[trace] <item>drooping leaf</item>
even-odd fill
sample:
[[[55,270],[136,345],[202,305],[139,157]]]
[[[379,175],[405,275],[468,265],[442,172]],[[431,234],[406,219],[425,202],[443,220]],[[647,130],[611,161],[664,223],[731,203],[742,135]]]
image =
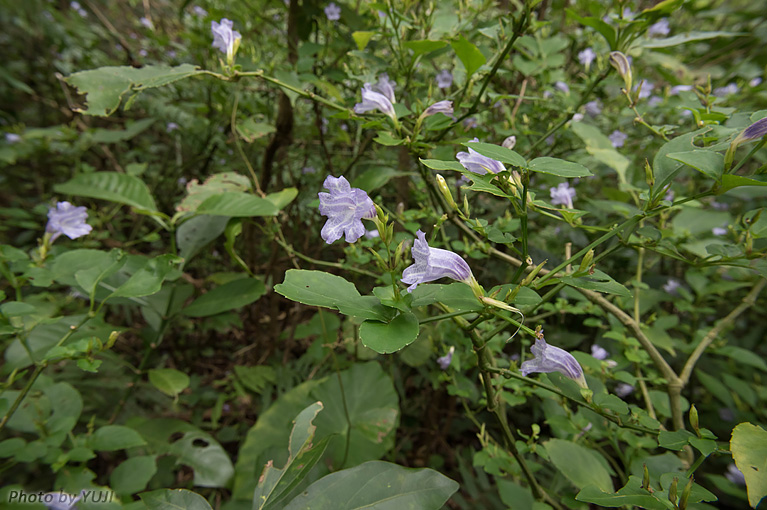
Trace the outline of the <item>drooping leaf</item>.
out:
[[[105,200],[127,205],[143,211],[157,212],[156,205],[147,185],[140,179],[131,175],[114,172],[96,172],[76,176],[68,182],[54,186],[55,191],[59,193]]]
[[[267,291],[262,281],[254,278],[240,278],[217,287],[198,298],[188,306],[182,310],[183,314],[193,317],[206,317],[245,306],[256,301]]]

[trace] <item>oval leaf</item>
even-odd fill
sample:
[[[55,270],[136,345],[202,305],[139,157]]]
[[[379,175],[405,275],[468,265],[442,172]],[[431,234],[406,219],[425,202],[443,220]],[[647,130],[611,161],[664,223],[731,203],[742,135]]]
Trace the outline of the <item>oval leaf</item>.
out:
[[[265,285],[260,280],[252,278],[242,278],[217,287],[198,298],[182,311],[185,315],[193,317],[207,317],[244,306],[254,302],[260,298],[266,291]]]
[[[388,323],[379,321],[367,320],[361,325],[359,331],[360,339],[365,346],[379,353],[384,354],[395,352],[403,348],[413,342],[417,338],[419,330],[419,324],[417,319],[414,314],[408,312],[402,313]]]
[[[248,193],[236,192],[227,192],[212,196],[203,201],[198,207],[196,211],[199,214],[204,214],[216,216],[242,217],[265,216],[274,216],[278,213],[279,209],[272,201],[265,198],[260,198]]]
[[[153,369],[148,371],[148,375],[150,383],[162,392],[169,396],[174,397],[188,387],[190,383],[190,379],[188,375],[175,369],[164,368],[162,369]]]
[[[124,204],[141,210],[157,212],[156,205],[148,187],[142,180],[131,175],[114,172],[96,172],[98,173],[82,174],[65,183],[54,186],[54,190],[59,193],[105,200]]]
[[[549,174],[567,178],[578,177],[584,177],[593,175],[587,168],[579,164],[555,158],[547,157],[542,157],[535,159],[529,163],[528,168],[531,171]]]

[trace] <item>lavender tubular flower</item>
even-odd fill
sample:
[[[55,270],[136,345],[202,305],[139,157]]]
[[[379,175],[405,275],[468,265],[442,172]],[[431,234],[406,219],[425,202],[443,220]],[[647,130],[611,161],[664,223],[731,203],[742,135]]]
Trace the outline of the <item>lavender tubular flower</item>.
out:
[[[767,116],[757,121],[752,124],[742,132],[742,134],[738,136],[741,142],[745,142],[755,140],[761,138],[767,134]]]
[[[387,74],[383,73],[379,78],[377,84],[365,83],[362,92],[362,102],[355,105],[354,109],[355,113],[361,114],[376,109],[389,116],[396,121],[396,115],[393,105],[395,101],[394,90],[394,83],[389,79]]]
[[[51,234],[51,243],[63,234],[72,239],[86,235],[91,232],[92,227],[85,222],[88,216],[86,207],[76,207],[65,200],[64,202],[58,202],[56,208],[51,208],[48,212],[48,216],[49,220],[46,227],[46,233]]]
[[[469,147],[468,152],[459,152],[456,157],[464,168],[469,171],[478,174],[483,175],[489,172],[495,174],[505,170],[505,168],[501,162],[482,155]],[[479,142],[479,140],[476,136],[471,142]]]
[[[324,8],[324,12],[326,16],[329,21],[335,21],[340,19],[341,12],[341,8],[332,2]]]
[[[447,69],[443,69],[436,77],[437,87],[441,89],[446,89],[451,87],[453,81],[453,77],[451,72]]]
[[[416,288],[418,284],[433,281],[445,277],[464,282],[468,284],[473,277],[471,270],[465,260],[457,254],[451,251],[442,249],[429,247],[424,231],[418,230],[416,239],[411,250],[415,263],[405,269],[401,281],[410,286],[406,289],[411,292]]]
[[[636,389],[631,385],[626,383],[622,383],[617,385],[614,391],[617,396],[624,398],[631,394]]]
[[[591,348],[592,355],[595,359],[602,360],[606,360],[609,355],[608,351],[602,347],[598,345],[594,344]]]
[[[647,33],[648,36],[666,36],[670,33],[670,29],[668,19],[664,18],[649,27]]]
[[[626,55],[618,51],[611,52],[609,57],[610,63],[619,73],[624,80],[627,91],[631,90],[632,80],[632,75],[631,66]]]
[[[231,64],[241,39],[241,33],[232,30],[233,26],[233,22],[228,19],[224,18],[219,22],[211,21],[211,28],[214,38],[212,45],[214,48],[218,49],[227,55],[227,62]]]
[[[517,140],[515,135],[512,135],[508,137],[502,142],[502,146],[508,149],[513,149],[516,145]]]
[[[455,348],[454,346],[451,346],[448,352],[445,356],[440,357],[436,360],[442,370],[444,371],[448,369],[451,363]]]
[[[531,347],[531,351],[535,358],[521,363],[520,372],[524,377],[531,373],[547,373],[558,372],[565,376],[574,380],[582,387],[587,388],[582,368],[575,358],[568,352],[560,348],[548,345],[544,338],[536,338],[535,344]]]
[[[581,64],[588,69],[593,61],[594,61],[596,57],[596,53],[590,47],[578,53],[578,59]]]
[[[575,188],[570,188],[569,183],[565,182],[560,184],[555,188],[550,188],[550,196],[552,205],[563,205],[569,209],[573,209],[573,199],[575,198],[576,192]]]
[[[585,104],[585,110],[588,115],[592,117],[595,117],[600,115],[602,111],[602,106],[600,100],[594,100]]]
[[[433,104],[426,109],[421,116],[425,117],[439,113],[442,113],[449,116],[453,114],[453,105],[452,101],[447,100],[443,100]]]
[[[331,193],[318,192],[320,201],[319,210],[320,214],[329,218],[321,230],[321,236],[328,245],[339,239],[345,234],[345,240],[351,244],[366,234],[366,230],[362,222],[362,218],[372,219],[376,214],[375,206],[372,201],[363,190],[351,187],[348,181],[343,177],[328,176],[322,185]]]
[[[618,130],[614,130],[608,137],[614,148],[618,148],[623,147],[624,143],[628,136],[622,132]]]

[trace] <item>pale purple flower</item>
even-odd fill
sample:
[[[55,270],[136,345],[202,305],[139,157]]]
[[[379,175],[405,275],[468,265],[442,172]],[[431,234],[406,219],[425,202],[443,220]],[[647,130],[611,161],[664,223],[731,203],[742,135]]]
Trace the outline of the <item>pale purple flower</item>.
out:
[[[476,119],[473,117],[469,117],[463,121],[463,125],[465,129],[471,129],[477,127],[478,124]]]
[[[168,58],[173,59],[175,59],[177,56],[177,52],[174,50],[169,50],[167,53]]]
[[[717,236],[722,236],[727,235],[728,231],[726,227],[716,227],[712,229],[712,233]]]
[[[548,90],[545,90],[542,95],[544,99],[547,99],[551,97],[552,96],[552,92]]]
[[[70,510],[82,499],[86,492],[84,488],[77,496],[66,493],[62,490],[58,492],[54,492],[46,493],[41,500],[48,510]]]
[[[15,144],[22,140],[21,136],[15,133],[6,133],[5,135],[5,139],[6,143],[11,144]]]
[[[194,14],[200,17],[205,17],[209,14],[208,13],[205,9],[199,6],[195,6],[191,9],[194,13]]]
[[[379,230],[376,229],[372,230],[366,230],[364,237],[367,239],[372,239],[380,237],[380,235]]]
[[[582,113],[575,113],[572,118],[572,122],[580,122],[583,120],[584,116]]]
[[[320,214],[329,218],[321,230],[321,236],[328,245],[339,239],[345,234],[345,240],[351,244],[364,235],[366,230],[362,222],[362,218],[370,219],[376,217],[376,210],[373,202],[363,190],[351,187],[349,183],[343,176],[339,177],[328,176],[323,183],[324,188],[328,189],[330,193],[318,192],[320,201],[319,210]]]
[[[578,59],[580,63],[588,69],[593,61],[595,60],[596,54],[591,47],[584,49],[578,53]]]
[[[631,394],[636,389],[632,385],[625,383],[620,383],[615,388],[614,392],[618,397],[624,398]]]
[[[302,174],[305,175],[309,174],[313,174],[317,173],[317,171],[314,167],[310,166],[307,166],[302,168]]]
[[[614,130],[608,137],[614,148],[618,148],[623,147],[624,143],[628,136],[622,132],[618,130]]]
[[[145,57],[148,56],[148,52],[147,50],[142,48],[142,49],[139,50],[139,54],[141,57]]]
[[[742,134],[738,136],[741,142],[752,141],[761,138],[767,134],[767,116],[757,121],[752,124],[742,132]]]
[[[451,87],[453,79],[452,73],[447,69],[443,69],[437,74],[436,79],[437,84],[438,88],[442,89],[446,89]]]
[[[598,360],[605,360],[609,355],[608,351],[602,347],[596,344],[591,346],[591,353],[594,358]]]
[[[713,209],[721,211],[725,210],[729,210],[729,205],[726,203],[721,203],[716,201],[712,201],[710,204]]]
[[[453,114],[453,102],[448,100],[444,100],[433,104],[426,109],[423,113],[423,117],[433,115],[438,113],[442,113],[449,116]]]
[[[505,168],[501,162],[482,155],[469,147],[468,152],[459,152],[456,157],[464,168],[469,171],[481,175],[483,175],[489,172],[493,174],[501,172],[505,170]],[[479,140],[476,136],[471,142],[479,142]]]
[[[527,376],[531,373],[547,373],[558,372],[565,376],[574,380],[584,387],[586,386],[582,368],[574,357],[569,353],[563,349],[554,346],[548,345],[544,338],[536,338],[535,344],[530,349],[535,358],[525,361],[521,364],[520,371],[523,376]]]
[[[734,463],[728,465],[727,471],[724,476],[731,482],[737,485],[745,486],[746,482],[744,474],[740,471]]]
[[[329,21],[335,21],[340,19],[341,12],[341,8],[333,2],[332,2],[324,8],[324,12],[326,16]]]
[[[448,250],[429,247],[424,232],[419,229],[416,234],[417,238],[414,243],[411,252],[415,263],[403,270],[402,282],[408,285],[407,292],[412,292],[419,284],[433,281],[444,277],[448,277],[458,281],[469,283],[472,277],[472,273],[466,261],[460,255]]]
[[[436,360],[440,367],[443,371],[447,370],[451,363],[455,348],[454,346],[451,346],[448,352],[445,356],[440,357]]]
[[[223,18],[220,22],[212,21],[211,24],[211,28],[214,38],[212,46],[226,54],[228,59],[232,58],[234,54],[235,45],[241,37],[241,34],[237,31],[232,30],[233,26],[233,22],[229,19]]]
[[[141,25],[148,29],[153,29],[154,27],[152,21],[146,17],[141,17],[139,20]]]
[[[647,102],[649,108],[653,108],[662,103],[663,99],[658,96],[653,96],[648,100],[648,104]]]
[[[633,18],[635,14],[629,7],[625,7],[622,12],[623,16],[621,16],[625,19],[631,19]]]
[[[681,287],[681,283],[677,279],[670,278],[667,283],[662,286],[663,290],[669,294],[674,295],[678,294],[677,288]]]
[[[570,187],[568,182],[564,182],[555,187],[551,187],[550,190],[551,205],[563,205],[569,209],[573,208],[573,200],[576,195],[576,190]]]
[[[561,81],[557,81],[554,86],[556,89],[566,94],[569,94],[570,92],[569,86],[565,83]]]
[[[641,90],[638,97],[641,99],[644,99],[650,96],[654,87],[653,83],[646,80],[642,80],[641,85]],[[634,91],[638,90],[639,84],[634,87]]]
[[[178,178],[177,183],[180,187],[185,187],[187,184],[188,183],[188,179],[185,177],[183,176]]]
[[[509,149],[514,149],[516,145],[517,140],[515,135],[512,135],[508,137],[502,142],[502,147]]]
[[[724,97],[730,95],[737,94],[740,89],[735,83],[730,83],[724,87],[720,87],[713,90],[713,95],[717,97]]]
[[[755,77],[749,81],[749,86],[751,87],[755,87],[759,86],[762,82],[762,78],[760,77]]]
[[[675,198],[675,194],[673,190],[669,189],[665,195],[664,198],[664,200],[668,201],[673,202],[674,198]]]
[[[77,207],[66,201],[58,202],[56,207],[49,210],[48,215],[49,220],[46,227],[46,233],[51,234],[50,243],[54,242],[62,233],[71,239],[74,239],[86,235],[91,232],[92,227],[85,222],[88,216],[86,207]]]
[[[396,115],[393,105],[395,99],[393,87],[395,83],[390,80],[385,72],[379,78],[378,82],[374,85],[370,83],[365,83],[362,92],[362,102],[355,105],[354,109],[355,113],[361,114],[373,110],[378,110],[396,120]]]
[[[69,6],[79,14],[82,18],[86,18],[88,14],[86,10],[82,8],[80,3],[76,1],[72,1]]]
[[[670,28],[668,20],[665,17],[649,27],[647,33],[648,36],[667,36],[670,32]]]
[[[688,117],[692,116],[692,111],[690,110],[684,109],[686,110],[681,111],[680,116],[683,117]]]
[[[600,100],[594,100],[585,104],[585,110],[588,115],[592,117],[598,117],[602,112],[602,106]]]
[[[681,92],[687,92],[692,90],[694,86],[690,85],[677,85],[672,87],[669,91],[669,95],[673,96],[677,95]]]
[[[166,131],[169,133],[179,129],[179,125],[177,123],[173,122],[170,122],[166,124]]]

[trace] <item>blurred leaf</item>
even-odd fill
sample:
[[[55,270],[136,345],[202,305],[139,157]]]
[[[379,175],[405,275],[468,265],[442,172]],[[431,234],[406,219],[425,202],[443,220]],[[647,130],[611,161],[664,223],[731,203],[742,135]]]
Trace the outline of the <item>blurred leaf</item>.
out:
[[[206,317],[248,305],[259,299],[266,291],[265,285],[260,280],[253,278],[241,278],[215,288],[199,297],[182,311],[183,314],[192,317]]]
[[[110,475],[110,487],[119,495],[129,496],[144,490],[151,479],[157,471],[156,460],[156,456],[151,455],[149,456],[140,456],[132,457],[122,462],[114,469]]]
[[[101,451],[114,451],[147,444],[142,437],[134,430],[126,426],[112,425],[105,425],[95,431],[89,440],[88,447],[94,450]]]
[[[758,504],[767,494],[767,445],[767,431],[756,425],[748,423],[742,423],[733,428],[730,444],[730,449],[737,468],[743,473],[746,483],[749,503],[752,508],[757,508]]]
[[[366,47],[370,40],[375,34],[375,32],[369,31],[356,31],[351,34],[357,46],[358,50],[362,51]]]
[[[279,210],[272,201],[265,198],[258,197],[249,193],[237,192],[226,192],[210,196],[197,207],[196,213],[200,214],[204,214],[220,216],[237,217],[272,216],[276,216]]]
[[[116,67],[104,67],[92,70],[77,72],[64,79],[66,82],[77,88],[79,93],[86,94],[87,108],[79,111],[87,115],[108,116],[118,108],[123,97],[130,92],[138,92],[151,88],[159,87],[201,73],[195,65],[183,64],[175,67],[161,66],[146,66],[139,68],[126,66]]]
[[[555,158],[547,157],[540,157],[529,162],[528,169],[531,171],[537,172],[569,178],[574,177],[584,177],[593,175],[587,168],[579,164]]]
[[[257,394],[262,393],[268,383],[273,383],[277,382],[275,370],[269,365],[247,366],[235,365],[234,370],[237,377],[246,388]]]
[[[251,184],[249,179],[243,175],[233,172],[225,172],[223,173],[215,174],[205,180],[204,184],[199,184],[196,179],[191,180],[186,187],[187,195],[175,209],[179,212],[195,212],[199,206],[208,198],[226,192],[244,192],[251,189]]]
[[[612,471],[604,459],[595,451],[578,444],[559,439],[552,439],[543,443],[550,460],[579,490],[589,486],[594,486],[603,491],[612,491],[613,487],[611,477]]]
[[[413,40],[407,41],[402,44],[407,48],[413,51],[413,58],[417,57],[423,54],[430,53],[448,45],[445,41],[423,40]]]
[[[358,510],[375,508],[426,509],[439,509],[459,487],[457,483],[434,470],[406,468],[386,462],[370,461],[355,467],[327,475],[308,487],[305,491],[286,506],[284,510],[303,510],[309,508],[313,510]]]
[[[451,45],[453,49],[465,67],[467,80],[483,65],[486,63],[486,59],[477,47],[466,39],[461,35],[459,35],[458,39],[452,42]]]
[[[129,140],[133,138],[148,128],[154,123],[156,119],[150,118],[136,121],[129,121],[126,128],[123,130],[96,129],[91,140],[96,143],[114,143]]]
[[[190,385],[190,379],[188,375],[176,369],[164,368],[162,369],[150,369],[148,372],[148,377],[151,384],[156,388],[167,395],[173,397],[175,397]]]
[[[210,504],[201,496],[189,490],[183,489],[161,489],[150,492],[146,492],[139,495],[147,510],[212,510]]]
[[[721,179],[724,168],[724,156],[717,152],[705,150],[694,150],[688,152],[670,153],[666,155],[667,157],[685,164],[694,168],[704,174],[718,181]]]
[[[256,121],[254,117],[250,117],[236,124],[236,129],[240,137],[248,143],[253,143],[256,139],[261,138],[276,131],[276,129],[273,125],[259,122]]]
[[[464,145],[474,150],[480,154],[498,161],[509,164],[515,167],[525,168],[527,165],[526,159],[514,151],[505,147],[492,144],[476,142],[466,142]]]
[[[410,173],[404,172],[399,172],[392,168],[386,167],[373,167],[358,175],[352,182],[352,186],[363,190],[369,193],[387,184],[392,178],[410,175]]]
[[[202,249],[221,235],[224,231],[230,218],[223,216],[200,215],[191,218],[183,222],[176,231],[176,241],[179,252],[179,256],[184,259],[184,265],[188,264],[191,259]]]
[[[54,186],[54,190],[59,193],[105,200],[124,204],[143,211],[157,212],[156,205],[148,187],[143,181],[136,177],[130,175],[114,172],[96,172],[76,176],[68,182]]]
[[[644,48],[665,48],[696,41],[704,40],[721,37],[735,37],[747,35],[743,33],[720,31],[695,31],[684,34],[680,34],[664,39],[645,39],[638,44]]]

